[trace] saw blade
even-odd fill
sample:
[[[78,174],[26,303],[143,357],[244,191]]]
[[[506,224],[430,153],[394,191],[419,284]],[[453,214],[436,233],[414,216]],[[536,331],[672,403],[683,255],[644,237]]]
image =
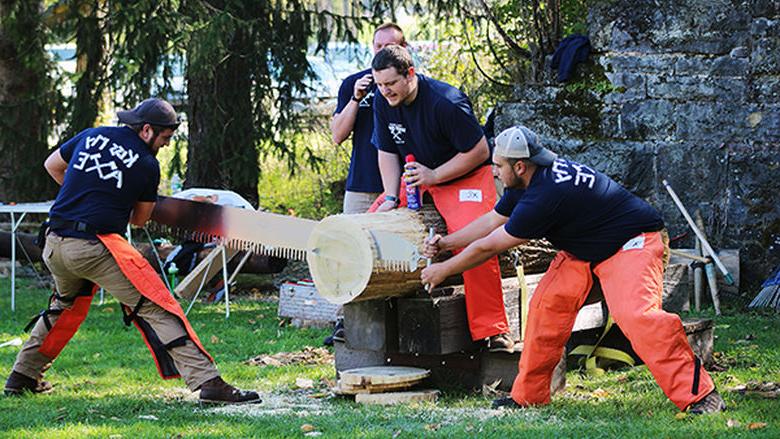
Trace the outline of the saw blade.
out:
[[[201,242],[217,241],[230,248],[245,250],[267,255],[301,260],[305,260],[307,240],[317,222],[313,220],[299,218],[264,212],[218,205],[183,199],[160,196],[153,211],[151,219],[157,223],[176,229],[174,235],[183,236],[182,230],[189,231],[188,238]]]
[[[394,271],[404,271],[413,272],[417,270],[419,261],[423,259],[417,247],[401,236],[394,233],[378,230],[369,230],[370,235],[375,241],[379,263],[379,268]]]

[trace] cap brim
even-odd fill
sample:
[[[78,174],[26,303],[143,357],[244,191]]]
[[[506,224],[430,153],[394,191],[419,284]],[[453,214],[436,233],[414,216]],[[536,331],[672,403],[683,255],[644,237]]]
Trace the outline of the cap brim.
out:
[[[559,158],[557,154],[545,148],[541,148],[541,150],[535,155],[528,159],[532,162],[538,165],[543,166],[551,166],[556,159]]]
[[[117,111],[117,117],[119,122],[130,125],[135,125],[141,123],[141,119],[130,110]]]

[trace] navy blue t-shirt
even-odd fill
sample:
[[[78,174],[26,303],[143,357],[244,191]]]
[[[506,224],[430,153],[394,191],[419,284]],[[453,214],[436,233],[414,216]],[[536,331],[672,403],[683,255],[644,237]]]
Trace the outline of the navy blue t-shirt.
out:
[[[632,194],[607,176],[581,164],[559,158],[549,167],[539,167],[534,174],[528,188],[524,190],[508,189],[495,207],[496,213],[510,218],[504,227],[507,232],[514,237],[528,239],[545,238],[557,248],[567,251],[584,261],[597,262],[609,258],[630,239],[641,233],[662,230],[664,224],[660,214],[646,202]]]
[[[63,184],[50,211],[50,217],[70,221],[84,222],[102,232],[124,232],[131,212],[136,202],[156,202],[160,176],[159,164],[146,145],[134,131],[127,127],[99,127],[85,130],[63,144],[59,151],[68,165]],[[89,233],[54,229],[60,235],[94,240],[95,235]]]
[[[434,169],[445,163],[459,153],[470,151],[483,136],[483,131],[474,114],[468,97],[458,89],[440,81],[418,74],[418,93],[414,101],[409,105],[390,106],[381,94],[377,94],[374,104],[374,143],[378,149],[399,155],[402,161],[407,154],[414,154],[417,161],[430,168]]]
[[[359,102],[359,106],[353,129],[352,140],[352,151],[350,165],[346,185],[347,191],[362,192],[383,192],[383,186],[377,160],[377,152],[371,141],[373,130],[373,108],[374,96],[380,93],[374,84],[365,97]],[[334,114],[342,112],[349,102],[354,94],[354,86],[356,81],[366,75],[371,73],[371,69],[367,69],[347,77],[342,83],[339,90],[337,106]]]

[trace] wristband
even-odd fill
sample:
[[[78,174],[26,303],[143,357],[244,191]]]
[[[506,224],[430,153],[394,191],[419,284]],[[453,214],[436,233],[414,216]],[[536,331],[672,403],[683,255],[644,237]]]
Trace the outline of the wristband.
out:
[[[354,95],[352,95],[351,100],[359,103],[362,100],[357,98]]]
[[[398,205],[400,201],[398,197],[397,196],[389,195],[385,195],[385,201],[389,201],[394,203],[396,206]]]

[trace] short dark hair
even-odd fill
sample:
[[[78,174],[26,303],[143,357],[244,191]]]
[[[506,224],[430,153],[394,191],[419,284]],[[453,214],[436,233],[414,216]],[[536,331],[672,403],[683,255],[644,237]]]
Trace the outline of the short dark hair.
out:
[[[153,131],[155,137],[159,135],[163,131],[166,129],[174,129],[176,128],[149,124]],[[127,125],[128,127],[138,134],[143,128],[146,124],[142,123],[142,124]]]
[[[388,29],[392,29],[395,30],[401,34],[401,38],[400,45],[405,46],[406,42],[405,37],[403,31],[400,26],[395,23],[391,22],[386,22],[376,28],[373,34],[372,42],[376,38],[376,34],[380,31]]]
[[[380,71],[392,67],[394,67],[398,73],[404,76],[408,74],[410,68],[414,66],[412,57],[409,52],[405,47],[397,45],[392,45],[382,49],[374,56],[371,66],[373,70]]]

